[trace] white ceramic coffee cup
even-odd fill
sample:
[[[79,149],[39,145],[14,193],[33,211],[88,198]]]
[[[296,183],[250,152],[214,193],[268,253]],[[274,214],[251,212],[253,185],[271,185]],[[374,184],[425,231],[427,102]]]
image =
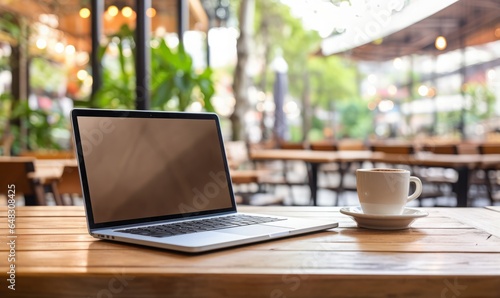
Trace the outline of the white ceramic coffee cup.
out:
[[[358,169],[356,172],[356,179],[358,196],[363,213],[367,214],[386,215],[397,215],[402,213],[406,204],[415,199],[422,193],[422,183],[420,179],[414,176],[410,176],[410,171],[402,169],[393,169],[375,168],[373,169]],[[414,192],[408,197],[409,186],[412,181],[416,187]]]

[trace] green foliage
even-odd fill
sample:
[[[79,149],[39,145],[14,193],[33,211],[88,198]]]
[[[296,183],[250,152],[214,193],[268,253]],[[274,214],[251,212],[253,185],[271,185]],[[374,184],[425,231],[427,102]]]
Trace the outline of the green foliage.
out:
[[[151,106],[157,109],[165,109],[169,100],[177,97],[178,103],[177,108],[181,111],[186,110],[192,102],[198,99],[202,100],[201,102],[207,111],[215,111],[209,99],[215,94],[215,89],[211,78],[212,72],[211,68],[206,68],[203,72],[199,73],[195,72],[193,68],[193,61],[190,55],[186,53],[182,44],[177,48],[177,52],[171,51],[163,39],[159,41],[159,47],[152,49],[152,72],[153,74],[151,90]]]
[[[312,128],[308,133],[307,141],[308,140],[311,142],[319,141],[324,139],[324,137],[323,130],[315,128]]]
[[[291,15],[289,7],[276,0],[256,0],[256,10],[255,21],[256,31],[255,38],[259,48],[264,48],[267,52],[268,66],[273,59],[278,49],[282,51],[283,57],[288,62],[289,94],[295,98],[303,98],[307,80],[309,82],[311,105],[330,111],[333,102],[350,101],[360,101],[357,90],[356,73],[356,67],[347,63],[339,57],[333,56],[328,57],[314,56],[320,49],[321,38],[316,31],[305,30],[301,20]],[[347,130],[345,134],[361,134],[367,131],[364,118],[353,121],[347,120],[342,125]],[[261,86],[267,90],[272,90],[274,79],[274,70],[268,67],[258,80],[267,80]],[[318,125],[318,120],[313,118],[312,132],[307,132],[308,139],[321,137],[324,124]]]
[[[300,126],[292,125],[289,127],[290,135],[290,141],[293,142],[300,142],[303,140],[302,129]]]
[[[16,20],[15,16],[10,13],[2,13],[0,16],[0,31],[3,31],[7,33],[15,39],[17,40],[22,37],[21,36],[21,30]]]
[[[12,146],[12,151],[16,154],[26,148],[21,148],[21,138],[27,146],[29,150],[50,149],[61,149],[61,145],[57,140],[57,135],[63,131],[68,132],[68,122],[60,113],[41,110],[34,110],[30,108],[27,99],[19,98],[13,98],[12,94],[8,93],[0,94],[0,135],[3,136],[9,134],[15,137]],[[39,57],[33,57],[30,61],[30,88],[37,90],[42,90],[50,92],[56,92],[65,80],[66,72],[64,67]],[[22,25],[27,26],[26,20],[8,13],[2,13],[0,17],[0,30],[5,32],[12,37],[11,46],[16,47],[21,43],[25,43],[29,40],[29,36],[25,36],[26,32]],[[0,70],[16,67],[17,61],[9,59],[18,59],[12,56],[7,59],[0,61]],[[21,127],[26,129],[27,135],[22,131]]]
[[[268,64],[273,59],[278,49],[282,51],[284,59],[287,61],[289,68],[288,72],[289,82],[289,93],[295,97],[300,97],[303,91],[304,85],[303,77],[308,68],[307,67],[310,55],[319,48],[321,39],[315,31],[305,30],[300,20],[292,16],[289,7],[275,0],[256,0],[256,12],[255,16],[256,32],[255,36],[257,44],[260,44],[267,48],[269,59]],[[266,88],[272,91],[273,79],[266,81]],[[273,78],[274,70],[268,68],[266,78]]]
[[[373,130],[373,114],[368,108],[365,102],[358,100],[350,100],[352,101],[341,103],[339,106],[339,113],[341,116],[341,128],[338,134],[340,138],[358,138],[363,139],[367,137]]]
[[[171,50],[163,39],[155,40],[159,46],[151,49],[151,109],[162,110],[174,110],[185,111],[193,101],[199,101],[207,111],[215,111],[210,100],[215,91],[211,68],[206,68],[203,72],[199,73],[194,69],[192,57],[187,53],[181,44],[176,51]],[[125,24],[117,33],[109,37],[109,42],[101,50],[102,61],[106,62],[103,72],[103,83],[92,102],[93,106],[104,108],[120,108],[133,109],[135,105],[135,88],[136,84],[134,62],[135,53],[133,37],[135,33]],[[104,59],[104,54],[109,47],[117,47],[117,59]]]
[[[16,101],[12,106],[11,119],[20,119],[26,127],[28,131],[27,140],[28,147],[30,150],[51,149],[60,150],[61,146],[54,137],[54,133],[61,129],[67,129],[67,122],[63,115],[58,112],[50,112],[39,109],[31,109],[28,104],[28,101],[24,100],[22,101]],[[12,150],[16,153],[21,152],[20,137],[21,139],[20,126],[12,125],[10,129],[15,138]]]
[[[468,108],[469,115],[473,121],[487,119],[491,117],[494,113],[494,106],[496,98],[492,90],[488,88],[488,86],[484,84],[474,83],[468,83],[465,88],[465,93],[470,96],[471,102],[469,110]]]
[[[30,64],[30,85],[32,89],[37,90],[44,90],[48,92],[57,92],[60,88],[60,87],[66,79],[67,73],[66,68],[64,65],[49,61],[46,59],[39,57],[32,57]]]
[[[117,33],[108,36],[108,42],[100,48],[99,57],[103,65],[102,82],[101,87],[91,100],[91,106],[100,108],[123,109],[133,109],[135,106],[135,79],[134,64],[135,50],[133,45],[134,37],[133,31],[127,26],[123,25]],[[110,50],[115,47],[118,53],[117,59],[105,59],[105,52]]]
[[[356,71],[354,67],[345,65],[341,58],[336,56],[331,56],[329,57],[311,57],[308,61],[309,70],[311,77],[312,101],[323,108],[328,110],[332,101],[335,102],[346,100],[350,100],[357,95],[356,76]]]
[[[8,133],[9,126],[9,122],[11,118],[12,102],[12,96],[7,93],[3,93],[5,94],[0,94],[0,136],[2,136],[7,133]]]

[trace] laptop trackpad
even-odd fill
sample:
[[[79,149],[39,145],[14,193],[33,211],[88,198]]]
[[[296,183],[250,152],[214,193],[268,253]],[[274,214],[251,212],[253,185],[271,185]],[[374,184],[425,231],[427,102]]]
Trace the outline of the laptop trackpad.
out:
[[[219,230],[216,232],[248,236],[266,235],[271,234],[282,233],[287,231],[290,230],[289,228],[277,227],[265,225],[250,225],[252,226],[247,226],[232,228],[230,228],[222,230]]]

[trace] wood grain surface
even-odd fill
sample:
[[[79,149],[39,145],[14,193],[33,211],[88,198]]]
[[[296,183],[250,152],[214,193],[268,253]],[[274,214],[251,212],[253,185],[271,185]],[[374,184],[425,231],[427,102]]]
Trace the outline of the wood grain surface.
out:
[[[74,206],[16,207],[16,292],[7,289],[8,246],[7,207],[0,207],[0,235],[0,266],[4,275],[0,283],[0,297],[461,297],[500,297],[500,213],[497,208],[428,208],[429,216],[415,221],[410,229],[395,231],[359,229],[351,218],[340,213],[337,207],[241,207],[240,211],[274,215],[319,218],[338,221],[340,227],[326,231],[201,254],[191,255],[164,250],[94,239],[88,235],[83,207]]]

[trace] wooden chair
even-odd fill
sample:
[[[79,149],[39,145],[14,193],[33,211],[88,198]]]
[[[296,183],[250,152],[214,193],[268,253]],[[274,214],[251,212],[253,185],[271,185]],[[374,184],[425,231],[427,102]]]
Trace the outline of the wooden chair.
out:
[[[350,162],[344,163],[335,162],[322,165],[319,169],[320,173],[324,173],[327,181],[319,188],[327,189],[335,192],[337,196],[335,203],[336,206],[340,205],[340,198],[345,191],[356,191],[355,180],[355,170],[362,166],[358,163],[354,163]],[[333,141],[311,142],[309,146],[311,150],[322,151],[359,151],[366,150],[366,146],[362,140],[354,139],[342,139],[334,142]]]
[[[46,205],[44,189],[42,185],[35,179],[30,177],[30,174],[33,174],[35,170],[34,165],[34,160],[29,158],[17,158],[14,160],[0,160],[0,186],[0,193],[3,194],[8,195],[8,185],[15,184],[15,194],[18,195],[22,194],[24,196],[26,205]]]
[[[225,146],[227,159],[232,172],[232,182],[235,187],[237,203],[253,205],[282,205],[284,201],[284,198],[272,195],[262,196],[262,184],[270,183],[273,173],[278,171],[268,168],[261,168],[250,160],[250,155],[249,153],[251,146],[243,141],[226,141]],[[258,185],[256,190],[252,190],[252,186]]]
[[[71,203],[74,206],[74,195],[78,195],[80,198],[83,195],[80,180],[80,178],[77,166],[70,166],[66,165],[63,169],[60,179],[55,179],[51,182],[51,186],[55,201],[57,205],[69,205],[65,203],[63,195],[66,194],[70,197]]]
[[[419,177],[423,183],[423,190],[421,194],[418,199],[420,205],[422,205],[422,199],[436,198],[445,195],[445,193],[441,188],[441,183],[452,183],[449,181],[442,181],[440,177],[439,179],[435,176],[430,177],[426,174],[428,169],[413,165],[405,164],[403,159],[401,165],[410,170],[412,175]],[[371,149],[375,152],[381,152],[389,154],[394,154],[409,155],[414,154],[416,150],[414,144],[410,143],[395,143],[391,144],[372,144]]]
[[[381,152],[389,154],[403,154],[407,155],[415,153],[414,152],[414,146],[411,144],[372,144],[370,147],[371,151],[376,152]]]
[[[244,141],[225,141],[226,156],[229,164],[230,169],[245,169],[252,168],[252,164],[250,163],[248,147]]]
[[[293,200],[293,193],[292,186],[307,185],[308,181],[306,176],[296,175],[301,171],[296,168],[303,165],[303,162],[286,161],[282,161],[281,177],[274,177],[274,179],[270,179],[263,183],[269,186],[282,185],[288,186],[290,196],[291,196]],[[290,142],[282,141],[278,143],[279,148],[283,150],[305,150],[309,149],[309,144],[305,142]]]
[[[335,142],[331,141],[320,141],[316,142],[312,142],[309,144],[309,148],[312,150],[317,151],[337,151],[337,145]]]
[[[343,180],[343,172],[340,171],[340,164],[336,162],[331,163],[323,164],[319,167],[319,174],[324,176],[327,184],[320,187],[331,190],[336,192],[337,196],[336,205],[338,205],[340,194],[342,192]],[[309,145],[309,148],[314,151],[320,151],[333,152],[338,150],[337,144],[332,141],[319,141],[315,142],[311,142]]]
[[[500,175],[497,173],[500,169],[500,165],[492,165],[484,168],[484,182],[486,186],[489,200],[492,206],[496,201],[500,201],[500,191],[497,189],[500,185]],[[479,153],[484,155],[495,154],[500,154],[500,143],[485,143],[478,146]]]
[[[304,164],[299,162],[275,161],[268,162],[266,161],[261,162],[253,161],[254,165],[254,169],[267,171],[267,174],[259,177],[260,192],[273,192],[275,187],[281,185],[287,186],[290,196],[293,201],[293,194],[292,187],[296,185],[307,185],[307,177],[297,177],[295,167]],[[268,149],[272,149],[277,147],[284,150],[306,150],[308,147],[307,143],[297,142],[290,142],[283,141],[276,143],[270,143],[272,147],[269,148],[269,144],[259,145],[250,144],[246,147],[250,150],[258,150],[258,148]]]
[[[283,142],[279,142],[279,147],[280,149],[291,150],[303,150],[308,148],[308,146],[306,143],[300,142],[289,142],[281,141]]]
[[[478,148],[480,154],[500,154],[500,143],[485,143],[479,145]]]
[[[337,150],[340,151],[361,151],[366,150],[368,149],[364,141],[363,140],[353,139],[342,139],[337,142]]]
[[[421,174],[424,181],[432,185],[437,189],[437,193],[441,193],[441,196],[448,196],[450,191],[455,192],[454,185],[458,179],[458,175],[456,171],[452,169],[439,168],[433,167],[435,168],[430,168],[422,169]],[[463,153],[467,153],[465,147],[461,147],[459,143],[452,142],[446,143],[439,143],[433,144],[427,143],[422,146],[421,151],[439,155],[439,154],[456,155]]]
[[[422,147],[422,151],[437,154],[459,154],[458,145],[459,144],[424,144]]]
[[[391,154],[405,156],[411,155],[415,152],[413,144],[405,143],[399,143],[395,144],[389,143],[386,144],[382,143],[374,143],[370,145],[371,151],[375,152],[379,152],[387,154]],[[411,171],[415,171],[419,169],[410,166],[406,163],[404,163],[404,158],[402,158],[399,166],[403,166]],[[385,167],[385,164],[379,165]],[[376,166],[378,165],[373,165]]]

